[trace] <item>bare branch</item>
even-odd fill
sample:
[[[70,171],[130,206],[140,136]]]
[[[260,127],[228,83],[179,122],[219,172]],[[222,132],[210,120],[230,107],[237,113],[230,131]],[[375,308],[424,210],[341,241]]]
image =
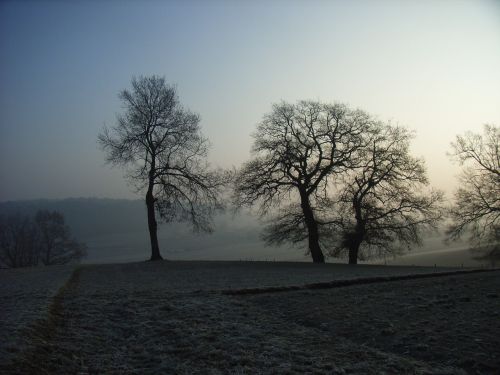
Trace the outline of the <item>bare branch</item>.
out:
[[[167,85],[162,76],[132,78],[132,90],[122,90],[119,95],[124,105],[125,113],[118,117],[117,125],[111,129],[105,128],[98,138],[100,146],[107,154],[107,160],[110,164],[126,167],[128,180],[140,191],[145,191],[152,250],[152,260],[161,258],[156,234],[157,228],[155,210],[164,221],[180,220],[189,222],[195,230],[212,231],[211,220],[215,210],[222,208],[220,193],[227,180],[227,174],[220,171],[211,171],[206,159],[209,147],[208,142],[201,133],[199,116],[183,108],[179,103],[175,87]]]
[[[319,237],[316,201],[320,193],[326,194],[327,186],[333,184],[336,176],[357,165],[357,150],[363,146],[362,133],[370,128],[373,122],[369,115],[359,110],[352,110],[341,104],[329,105],[312,101],[301,101],[296,104],[281,103],[274,105],[271,112],[265,115],[254,136],[253,159],[246,163],[237,174],[235,180],[235,204],[240,207],[258,204],[260,215],[267,215],[277,210],[280,214],[275,219],[265,237],[268,242],[283,241],[288,237],[294,241],[291,228],[302,217],[303,228],[307,229],[307,238],[309,242],[309,250],[315,262],[323,262],[324,258],[319,242]],[[300,213],[290,212],[288,206],[295,200],[292,207],[300,207]],[[301,233],[297,238],[304,238]]]

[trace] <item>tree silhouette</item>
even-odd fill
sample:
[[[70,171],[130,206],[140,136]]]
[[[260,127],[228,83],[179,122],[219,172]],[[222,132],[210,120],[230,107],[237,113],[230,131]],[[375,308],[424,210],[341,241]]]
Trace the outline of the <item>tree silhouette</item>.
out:
[[[86,246],[76,241],[71,235],[69,227],[65,223],[63,215],[56,211],[51,212],[46,210],[39,210],[36,214],[34,220],[37,227],[38,236],[38,242],[39,260],[45,265],[56,265],[65,264],[75,260],[81,260],[86,254]]]
[[[32,219],[18,214],[6,216],[0,216],[0,265],[10,268],[24,267],[36,265],[38,261],[37,234],[36,227]]]
[[[341,104],[330,105],[312,101],[301,101],[296,104],[281,103],[274,105],[271,112],[264,116],[254,135],[253,158],[245,164],[235,177],[235,201],[237,206],[251,206],[258,203],[261,215],[271,214],[277,210],[286,210],[290,203],[295,204],[296,211],[306,230],[309,250],[314,262],[324,263],[324,255],[321,247],[316,213],[318,198],[326,192],[330,177],[350,169],[356,164],[355,152],[363,145],[362,133],[369,127],[372,120],[364,111],[352,110]]]
[[[424,230],[435,228],[442,215],[443,193],[429,189],[423,161],[409,155],[409,144],[412,134],[402,127],[394,127],[372,120],[363,132],[361,145],[351,156],[355,162],[351,168],[347,168],[337,175],[335,183],[330,185],[323,194],[317,197],[315,213],[319,229],[321,246],[332,256],[341,257],[347,255],[350,264],[357,264],[357,261],[388,254],[396,254],[413,245],[421,243],[421,235]],[[307,227],[299,208],[295,203],[280,209],[279,213],[269,223],[264,233],[264,239],[269,243],[279,244],[284,242],[301,243],[307,238]]]
[[[358,168],[347,171],[343,178],[343,184],[337,196],[325,203],[325,207],[329,207],[334,216],[330,221],[333,247],[332,254],[336,256],[348,253],[349,264],[356,264],[359,259],[367,259],[371,257],[402,252],[403,248],[421,244],[421,233],[427,229],[436,229],[442,214],[443,193],[429,188],[423,161],[410,155],[409,144],[412,135],[407,129],[377,123],[366,136],[366,147],[357,151],[362,162]]]
[[[138,192],[145,192],[145,197],[151,246],[151,260],[162,259],[158,244],[156,211],[165,222],[176,220],[188,221],[195,230],[212,231],[211,221],[214,210],[221,207],[219,196],[224,181],[220,173],[210,169],[206,160],[208,152],[208,141],[202,136],[199,123],[199,116],[183,108],[179,102],[175,87],[167,85],[163,77],[152,76],[132,78],[132,89],[120,91],[119,97],[125,106],[125,114],[118,116],[117,125],[109,130],[106,126],[98,138],[99,144],[107,154],[107,162],[127,168],[127,178],[136,188]]]
[[[39,210],[35,215],[34,219],[28,216],[14,215],[0,217],[0,264],[10,268],[36,266],[41,262],[45,265],[59,265],[81,260],[86,254],[86,246],[72,238],[69,227],[65,223],[63,215],[56,211],[51,212],[44,210]]]
[[[464,135],[456,137],[456,141],[452,145],[453,152],[450,156],[463,167],[459,180],[459,187],[456,191],[454,205],[450,208],[451,224],[448,228],[448,237],[452,240],[458,239],[465,233],[469,233],[469,241],[475,248],[484,250],[487,256],[500,258],[500,129],[493,125],[484,125],[483,135],[468,132]]]

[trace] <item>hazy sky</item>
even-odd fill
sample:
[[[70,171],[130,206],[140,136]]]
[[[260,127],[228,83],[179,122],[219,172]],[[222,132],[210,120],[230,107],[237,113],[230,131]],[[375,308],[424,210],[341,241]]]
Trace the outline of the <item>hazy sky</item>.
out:
[[[282,100],[317,99],[330,102],[339,101],[364,109],[384,120],[391,120],[415,130],[414,153],[425,158],[433,186],[450,191],[454,189],[457,169],[446,156],[451,141],[466,130],[479,131],[485,122],[500,124],[500,1],[299,1],[190,1],[168,2],[142,1],[0,2],[0,201],[36,198],[60,198],[80,196],[109,197],[134,197],[122,176],[122,172],[105,165],[103,153],[97,148],[96,137],[103,124],[113,125],[121,107],[116,93],[129,86],[132,75],[160,74],[177,85],[181,103],[201,115],[204,132],[212,141],[211,161],[218,166],[238,166],[248,158],[252,134],[256,124],[275,102]]]

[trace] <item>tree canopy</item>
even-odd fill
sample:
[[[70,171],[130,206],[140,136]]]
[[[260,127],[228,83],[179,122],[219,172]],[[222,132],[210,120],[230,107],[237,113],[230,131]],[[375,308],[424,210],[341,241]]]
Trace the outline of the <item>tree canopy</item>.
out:
[[[500,129],[494,125],[484,125],[483,134],[479,134],[470,132],[456,137],[456,141],[452,145],[451,157],[463,167],[459,179],[459,186],[455,193],[455,200],[453,206],[449,209],[452,222],[448,229],[449,238],[455,240],[467,233],[470,243],[476,248],[481,248],[488,253],[495,254],[499,258],[500,226]]]
[[[442,214],[443,193],[429,188],[423,160],[411,156],[409,148],[412,135],[407,129],[386,124],[372,119],[362,132],[360,145],[352,154],[353,164],[328,180],[326,188],[316,197],[315,216],[319,231],[321,245],[331,256],[342,257],[347,255],[351,264],[357,263],[358,259],[362,260],[380,256],[397,254],[414,245],[420,245],[423,231],[435,229]],[[307,238],[307,226],[298,204],[291,203],[279,209],[269,221],[263,236],[268,243],[279,244],[286,242],[301,243]]]
[[[236,201],[237,206],[258,204],[260,213],[265,215],[275,210],[282,210],[292,203],[296,206],[298,215],[303,221],[307,234],[309,249],[314,262],[324,262],[324,254],[320,247],[318,225],[316,214],[318,198],[325,194],[330,178],[352,168],[358,163],[356,151],[363,146],[363,132],[371,126],[372,118],[362,110],[353,110],[342,104],[328,104],[312,101],[301,101],[296,104],[281,103],[273,106],[272,111],[264,116],[254,135],[254,142],[252,150],[253,158],[242,166],[235,180]]]
[[[331,209],[329,215],[333,215],[328,221],[331,229],[332,247],[332,254],[338,256],[348,252],[350,264],[356,263],[358,259],[368,259],[372,257],[397,254],[414,245],[420,245],[423,231],[436,228],[442,214],[443,193],[430,189],[423,160],[412,156],[409,149],[412,134],[405,128],[378,123],[364,136],[367,138],[366,147],[359,150],[360,166],[346,172],[338,194],[324,204]]]
[[[99,143],[106,154],[106,160],[111,164],[126,167],[128,180],[135,186],[137,191],[145,193],[152,253],[151,260],[161,259],[157,236],[157,224],[156,213],[166,222],[177,220],[189,222],[195,230],[212,231],[211,221],[214,211],[221,207],[220,190],[224,183],[221,173],[213,170],[209,167],[207,160],[209,144],[201,132],[200,119],[198,115],[182,107],[178,98],[175,87],[167,84],[164,77],[150,76],[132,79],[132,89],[120,91],[119,96],[124,105],[124,113],[118,116],[116,126],[110,129],[106,127],[98,137]]]

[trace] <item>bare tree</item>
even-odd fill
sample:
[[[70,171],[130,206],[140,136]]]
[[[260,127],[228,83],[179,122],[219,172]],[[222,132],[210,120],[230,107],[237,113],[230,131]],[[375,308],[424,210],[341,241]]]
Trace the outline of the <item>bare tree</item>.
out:
[[[435,229],[442,216],[443,193],[428,188],[428,181],[423,161],[410,155],[409,146],[412,135],[407,129],[377,123],[366,136],[367,140],[365,148],[358,150],[358,154],[362,162],[358,168],[347,171],[343,177],[344,182],[337,197],[325,203],[325,207],[329,207],[334,215],[328,223],[332,229],[332,255],[339,256],[348,253],[349,264],[357,264],[358,259],[364,259],[402,252],[404,247],[409,248],[413,245],[421,245],[421,235],[424,230]]]
[[[78,261],[86,256],[86,246],[72,238],[69,227],[65,223],[64,216],[60,213],[56,211],[50,212],[46,210],[39,210],[35,216],[35,223],[37,227],[38,235],[37,234],[38,242],[39,260],[45,265],[55,265],[66,264],[74,261]]]
[[[10,268],[36,266],[41,262],[45,265],[65,264],[74,261],[78,261],[86,256],[86,246],[72,238],[69,227],[65,225],[63,215],[56,211],[52,212],[41,210],[36,213],[35,218],[18,214],[0,218],[0,264]]]
[[[320,245],[320,237],[316,212],[318,198],[326,193],[330,177],[353,167],[356,162],[355,151],[362,146],[362,134],[370,125],[372,120],[364,111],[352,110],[341,104],[330,105],[312,101],[301,101],[296,104],[281,103],[274,105],[272,111],[263,118],[254,136],[253,159],[243,165],[235,179],[235,201],[238,206],[250,206],[258,203],[261,215],[271,214],[277,210],[283,212],[290,203],[296,202],[294,213],[303,224],[306,230],[309,250],[314,262],[324,263],[324,255]],[[268,242],[276,241],[276,238],[268,238]]]
[[[38,264],[37,232],[36,227],[31,218],[17,214],[8,216],[0,216],[0,265],[10,268],[33,266]]]
[[[175,87],[167,85],[163,77],[151,76],[132,79],[132,90],[122,90],[119,95],[125,107],[125,114],[118,116],[117,125],[110,129],[105,127],[98,139],[103,150],[107,152],[107,161],[112,164],[126,167],[128,180],[133,183],[138,192],[145,192],[145,197],[151,246],[151,260],[162,259],[158,244],[156,211],[164,221],[188,220],[196,230],[212,231],[211,221],[214,211],[221,207],[220,190],[224,182],[220,173],[210,170],[206,159],[208,152],[208,141],[201,134],[199,123],[199,116],[183,108],[179,102]]]
[[[469,240],[474,248],[485,250],[487,255],[496,256],[500,253],[499,245],[500,241],[500,129],[493,125],[484,125],[483,135],[469,132],[462,136],[457,136],[455,141],[452,145],[453,152],[451,156],[463,167],[459,180],[459,187],[456,191],[454,205],[449,209],[452,222],[448,229],[448,237],[452,240],[458,239],[465,233],[469,233]]]

